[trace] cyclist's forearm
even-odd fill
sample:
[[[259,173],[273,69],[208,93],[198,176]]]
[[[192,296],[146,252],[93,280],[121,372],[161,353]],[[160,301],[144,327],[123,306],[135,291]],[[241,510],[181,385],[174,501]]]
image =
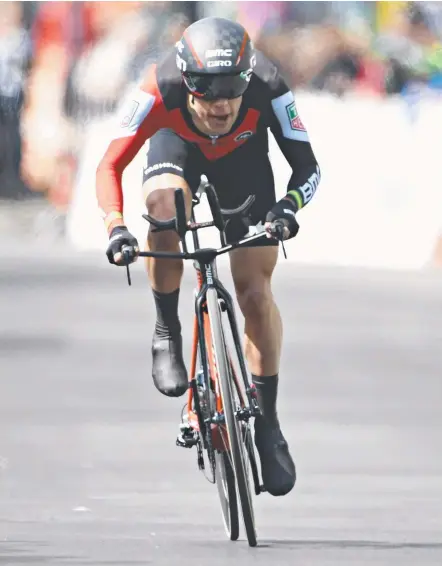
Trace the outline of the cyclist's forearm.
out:
[[[311,200],[315,193],[320,180],[320,169],[311,144],[308,133],[300,118],[293,94],[278,74],[273,84],[270,119],[270,127],[277,143],[292,170],[292,174],[288,184],[286,198],[292,202],[293,208],[297,211],[302,208]]]
[[[319,165],[316,163],[309,166],[305,166],[301,169],[293,172],[288,184],[286,198],[290,198],[294,204],[297,211],[306,206],[306,205],[313,197],[320,182],[321,176]]]
[[[288,183],[286,197],[290,199],[297,211],[304,207],[313,197],[319,184],[321,178],[321,174],[319,166],[310,143],[284,139],[280,139],[280,145],[281,149],[289,164],[292,170],[292,174]]]
[[[115,226],[124,224],[123,211],[123,196],[121,178],[110,163],[101,163],[97,170],[96,179],[96,190],[97,202],[106,227],[109,233]]]
[[[103,217],[106,228],[109,232],[116,226],[124,224],[123,212],[124,206],[124,202],[122,184],[122,175],[126,166],[129,164],[133,156],[134,149],[130,145],[135,145],[133,138],[122,138],[124,139],[113,140],[109,145],[97,168],[96,175],[96,193],[98,205]]]

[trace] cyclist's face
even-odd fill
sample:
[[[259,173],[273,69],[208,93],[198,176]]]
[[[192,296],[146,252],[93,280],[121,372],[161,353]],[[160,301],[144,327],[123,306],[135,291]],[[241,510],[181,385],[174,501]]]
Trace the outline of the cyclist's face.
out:
[[[211,101],[202,100],[195,97],[191,103],[191,107],[194,115],[194,120],[198,128],[208,135],[222,135],[228,133],[231,129],[238,115],[242,100],[242,96],[232,99],[222,99]]]

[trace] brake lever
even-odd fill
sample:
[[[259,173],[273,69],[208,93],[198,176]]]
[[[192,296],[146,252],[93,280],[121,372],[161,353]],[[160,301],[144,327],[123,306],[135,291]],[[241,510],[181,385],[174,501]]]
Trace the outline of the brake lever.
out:
[[[126,272],[127,277],[128,285],[131,286],[131,276],[129,266],[129,255],[128,246],[123,246],[121,251],[124,259],[125,260]]]
[[[279,222],[275,225],[275,233],[277,237],[281,244],[285,259],[287,259],[287,256],[284,243],[284,238],[283,240],[284,234],[284,224]]]
[[[281,240],[281,244],[283,252],[285,259],[287,259],[287,254],[285,248],[284,242],[285,241]]]

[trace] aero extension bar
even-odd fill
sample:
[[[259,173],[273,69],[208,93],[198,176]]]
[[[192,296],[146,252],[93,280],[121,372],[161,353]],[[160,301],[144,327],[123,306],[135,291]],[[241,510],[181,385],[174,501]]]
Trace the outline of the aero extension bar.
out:
[[[142,217],[154,226],[153,232],[174,230],[180,238],[183,252],[165,252],[151,251],[139,252],[139,257],[150,257],[166,259],[175,259],[194,260],[200,263],[207,264],[214,260],[217,256],[238,248],[246,246],[251,242],[268,237],[268,233],[264,231],[244,238],[236,242],[228,244],[226,242],[225,230],[228,223],[234,216],[241,216],[245,224],[249,226],[247,215],[256,199],[255,195],[249,195],[241,205],[233,209],[221,209],[213,184],[205,183],[205,190],[212,217],[212,221],[196,222],[192,211],[191,220],[187,222],[186,215],[185,202],[183,189],[177,188],[174,193],[176,216],[164,221],[156,219],[148,214],[143,214]],[[206,227],[216,227],[220,234],[221,248],[200,248],[195,232]],[[195,250],[189,253],[185,238],[188,231],[192,231],[194,235],[194,240]],[[281,241],[286,258],[284,246],[282,242],[282,226],[276,225],[277,240]],[[128,261],[126,261],[128,284],[131,285],[131,281]],[[192,204],[197,204],[201,201],[198,196],[194,196]],[[127,252],[124,245],[122,251],[123,257],[127,257]]]

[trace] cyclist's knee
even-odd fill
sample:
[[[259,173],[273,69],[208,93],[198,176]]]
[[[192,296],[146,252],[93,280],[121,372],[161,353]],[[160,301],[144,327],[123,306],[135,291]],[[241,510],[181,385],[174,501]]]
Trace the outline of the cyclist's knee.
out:
[[[237,300],[244,317],[249,320],[253,320],[255,319],[260,321],[264,318],[268,316],[269,309],[273,303],[273,298],[270,285],[270,280],[265,278],[261,278],[257,280],[253,280],[253,274],[250,280],[242,284],[236,285],[236,292]]]
[[[231,255],[231,265],[236,294],[239,306],[244,316],[249,320],[255,320],[260,321],[267,316],[273,304],[273,298],[271,288],[271,280],[277,257],[277,248],[268,246],[264,247],[247,248],[236,250]]]
[[[176,212],[175,207],[175,200],[174,193],[176,188],[181,188],[184,190],[187,213],[190,214],[191,200],[192,198],[190,188],[184,179],[176,175],[167,173],[153,177],[146,180],[143,186],[146,201],[146,205],[149,215],[159,220],[167,220],[175,216]]]
[[[168,189],[158,189],[149,193],[146,199],[146,205],[149,215],[150,215],[159,220],[166,220],[175,216],[175,210],[173,188]]]

